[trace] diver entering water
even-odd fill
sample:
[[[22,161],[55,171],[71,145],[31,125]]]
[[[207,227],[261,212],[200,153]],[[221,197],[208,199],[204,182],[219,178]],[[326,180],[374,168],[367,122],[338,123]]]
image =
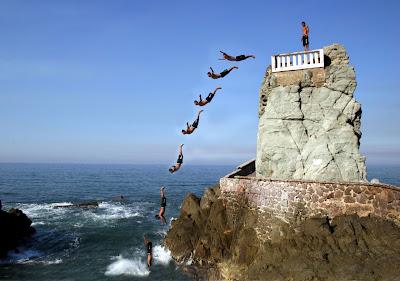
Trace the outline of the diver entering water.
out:
[[[255,55],[246,55],[232,56],[227,54],[227,53],[220,51],[221,54],[222,52],[223,58],[218,59],[220,60],[224,60],[235,61],[241,61],[245,60],[249,58],[251,58],[255,59]]]
[[[217,79],[222,78],[226,76],[228,74],[234,69],[239,69],[237,68],[239,67],[235,66],[228,69],[225,69],[225,70],[218,74],[219,73],[214,73],[214,70],[210,67],[211,72],[209,72],[207,73],[208,77],[212,78],[213,79]]]
[[[184,144],[181,144],[179,147],[179,155],[177,161],[177,163],[169,168],[169,172],[172,173],[173,173],[179,170],[183,163],[183,152],[182,148]]]
[[[161,196],[160,203],[160,209],[159,213],[155,216],[156,218],[162,220],[163,223],[166,224],[166,220],[164,214],[165,214],[166,202],[165,192],[164,191],[165,187],[162,186],[160,189],[160,198]]]
[[[204,111],[203,110],[199,110],[197,116],[196,120],[195,120],[190,126],[188,122],[186,125],[186,130],[182,130],[182,134],[184,134],[184,135],[193,133],[197,127],[198,127],[200,114]]]
[[[195,100],[194,103],[195,105],[199,106],[203,106],[211,102],[211,101],[214,97],[217,91],[221,89],[222,89],[222,88],[218,86],[214,91],[209,93],[207,97],[203,100],[201,95],[199,95],[199,101]]]
[[[147,262],[148,268],[150,268],[152,264],[152,244],[151,240],[149,240],[146,236],[145,234],[144,237],[144,244],[146,245],[147,257]]]

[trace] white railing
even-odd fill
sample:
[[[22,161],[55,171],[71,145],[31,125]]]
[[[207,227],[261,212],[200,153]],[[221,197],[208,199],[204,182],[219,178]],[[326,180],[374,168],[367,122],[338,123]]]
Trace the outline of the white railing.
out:
[[[277,72],[295,70],[303,69],[312,68],[324,67],[324,56],[323,49],[318,49],[316,50],[306,51],[275,55],[271,56],[272,72]]]

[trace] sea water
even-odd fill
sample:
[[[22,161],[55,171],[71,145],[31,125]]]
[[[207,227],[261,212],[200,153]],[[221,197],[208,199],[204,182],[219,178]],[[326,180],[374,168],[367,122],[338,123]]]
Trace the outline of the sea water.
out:
[[[170,225],[172,219],[178,217],[180,206],[185,195],[190,192],[201,196],[205,188],[214,184],[223,176],[233,170],[234,166],[184,166],[177,174],[170,175],[166,166],[148,165],[90,165],[38,164],[0,164],[0,198],[3,202],[3,209],[15,207],[24,211],[32,220],[37,232],[18,252],[11,252],[6,260],[0,260],[0,280],[20,280],[39,281],[68,280],[191,280],[190,276],[183,274],[171,258],[169,250],[163,247],[162,241]],[[400,168],[395,166],[369,166],[369,179],[376,178],[382,182],[400,185]],[[166,187],[167,206],[166,211],[166,226],[153,216],[159,211],[160,203],[159,189],[162,184]],[[146,263],[146,253],[142,238],[145,233],[153,242],[154,265],[148,270]],[[99,201],[99,207],[86,209],[64,207],[84,201]],[[124,201],[115,200],[121,195],[125,197]]]

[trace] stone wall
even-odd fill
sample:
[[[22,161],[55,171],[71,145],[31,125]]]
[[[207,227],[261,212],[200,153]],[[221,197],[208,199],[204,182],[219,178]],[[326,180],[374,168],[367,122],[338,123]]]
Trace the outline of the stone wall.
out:
[[[286,220],[290,220],[300,216],[304,217],[323,216],[327,216],[331,218],[341,215],[349,215],[356,214],[362,217],[370,215],[391,220],[400,226],[400,188],[394,186],[382,184],[324,182],[285,180],[274,180],[250,177],[235,176],[234,178],[225,177],[220,179],[221,197],[229,199],[232,196],[237,198],[238,193],[245,196],[249,202],[260,209],[267,209],[272,212],[275,216],[280,217]]]

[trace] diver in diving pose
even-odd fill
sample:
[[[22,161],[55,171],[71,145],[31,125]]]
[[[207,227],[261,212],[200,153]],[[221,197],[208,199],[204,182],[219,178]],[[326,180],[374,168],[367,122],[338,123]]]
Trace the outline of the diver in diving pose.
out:
[[[144,237],[144,244],[146,245],[147,255],[147,262],[148,268],[150,268],[152,264],[152,243],[146,236],[145,234]]]
[[[217,79],[222,78],[226,76],[228,74],[234,69],[239,69],[237,68],[239,67],[235,66],[228,69],[225,69],[225,70],[218,74],[219,73],[214,73],[214,70],[210,67],[211,72],[209,72],[207,73],[208,77],[212,78],[213,79]]]
[[[198,113],[196,120],[190,125],[188,124],[190,123],[186,123],[186,127],[187,127],[185,131],[183,128],[182,133],[183,135],[184,133],[184,135],[193,133],[196,128],[198,127],[199,122],[199,118],[200,114],[204,111],[203,110],[199,110]]]
[[[180,149],[179,151],[179,155],[177,161],[177,163],[169,168],[169,172],[172,173],[173,173],[179,170],[183,163],[183,153],[182,148],[184,144],[181,144],[179,148]]]
[[[166,204],[166,199],[164,189],[166,188],[162,186],[160,189],[160,193],[161,199],[160,209],[159,213],[155,216],[157,219],[161,219],[164,224],[166,224],[166,220],[164,216]]]
[[[227,54],[227,53],[220,51],[221,54],[222,52],[223,58],[218,59],[220,60],[224,60],[235,61],[241,61],[245,60],[249,58],[251,58],[255,59],[255,55],[246,55],[232,56]]]
[[[222,88],[218,86],[214,91],[215,92],[210,92],[207,97],[203,100],[201,95],[199,95],[199,101],[195,100],[194,103],[195,105],[199,106],[203,106],[211,102],[211,101],[215,95],[218,90],[222,89]]]

